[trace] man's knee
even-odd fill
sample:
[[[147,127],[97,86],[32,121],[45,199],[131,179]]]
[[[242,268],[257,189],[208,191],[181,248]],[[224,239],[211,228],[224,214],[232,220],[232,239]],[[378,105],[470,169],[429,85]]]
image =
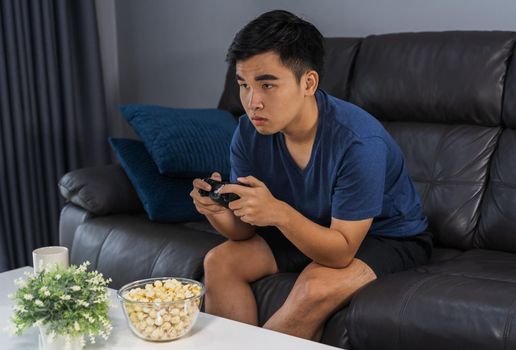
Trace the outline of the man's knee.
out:
[[[276,272],[277,268],[272,253],[261,238],[255,237],[244,241],[227,241],[210,250],[205,257],[204,262],[204,269],[206,277],[220,276],[236,278],[251,282],[265,276]]]
[[[349,299],[356,291],[376,278],[376,276],[369,267],[362,262],[355,259],[348,267],[339,270],[337,274],[327,274],[323,273],[318,269],[312,269],[301,274],[298,286],[294,292],[295,301],[301,305],[305,305],[306,308],[323,309],[325,305],[331,306],[335,304],[341,304]]]
[[[330,298],[332,297],[332,292],[331,288],[323,283],[317,276],[312,274],[308,276],[303,277],[301,281],[299,281],[298,286],[294,292],[293,296],[296,302],[300,307],[309,308],[307,309],[317,308],[326,302]]]
[[[222,273],[231,270],[232,260],[234,260],[234,255],[230,253],[234,246],[234,242],[228,241],[211,249],[206,255],[203,262],[205,274],[210,275],[217,272]]]

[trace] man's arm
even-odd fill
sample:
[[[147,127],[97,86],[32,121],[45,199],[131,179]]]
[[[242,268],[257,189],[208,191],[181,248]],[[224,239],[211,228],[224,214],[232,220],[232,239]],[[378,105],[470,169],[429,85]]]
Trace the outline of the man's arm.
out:
[[[372,224],[372,218],[354,221],[340,220],[333,218],[329,228],[317,224],[307,218],[286,203],[275,198],[270,192],[265,184],[252,176],[237,179],[250,187],[230,184],[223,187],[218,193],[235,193],[242,198],[230,203],[229,207],[241,221],[258,226],[275,226],[295,245],[307,256],[316,262],[322,265],[335,268],[341,268],[347,266],[353,259],[357,250]]]
[[[235,216],[231,210],[227,209],[219,213],[210,214],[206,214],[205,216],[213,227],[221,234],[227,238],[231,240],[245,240],[251,238],[255,233],[255,227],[251,225],[241,221],[238,217]]]
[[[331,225],[329,228],[317,224],[307,218],[286,203],[280,202],[278,206],[275,226],[301,251],[307,256],[316,262],[327,267],[340,268],[345,267],[351,263],[358,249],[369,229],[374,219],[370,218],[363,220],[351,221],[332,218]]]

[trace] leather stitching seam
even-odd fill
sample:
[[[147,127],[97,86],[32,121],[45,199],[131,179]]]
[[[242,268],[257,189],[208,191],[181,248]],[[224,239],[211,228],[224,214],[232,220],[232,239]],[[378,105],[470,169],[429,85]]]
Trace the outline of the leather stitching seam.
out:
[[[402,318],[404,314],[409,302],[417,291],[422,285],[431,280],[436,279],[440,277],[440,275],[431,275],[415,284],[405,293],[400,310],[398,314],[398,339],[399,349],[403,349],[402,340]]]
[[[103,240],[98,251],[96,259],[96,264],[95,268],[97,271],[99,263],[99,258],[101,253],[103,249],[103,247],[106,241],[111,234],[114,230],[114,227],[111,227],[108,233],[104,239]]]

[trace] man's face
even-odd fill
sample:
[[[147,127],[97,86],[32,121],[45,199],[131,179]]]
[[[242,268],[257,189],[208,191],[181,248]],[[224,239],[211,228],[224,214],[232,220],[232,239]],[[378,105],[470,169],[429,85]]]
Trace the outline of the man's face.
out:
[[[302,86],[304,75],[299,83],[291,69],[283,65],[277,53],[271,51],[259,54],[242,61],[236,61],[236,74],[240,89],[240,98],[243,106],[249,118],[259,133],[269,135],[284,130],[301,115],[305,99],[305,94]]]

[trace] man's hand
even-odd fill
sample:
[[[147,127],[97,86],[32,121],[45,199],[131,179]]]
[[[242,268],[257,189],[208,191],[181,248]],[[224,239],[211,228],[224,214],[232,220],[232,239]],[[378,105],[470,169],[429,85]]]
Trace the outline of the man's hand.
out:
[[[208,196],[204,197],[199,194],[199,188],[207,191],[211,191],[211,186],[207,183],[201,179],[193,179],[193,189],[190,193],[197,211],[204,215],[209,215],[220,214],[229,211],[226,208],[214,201]],[[211,178],[218,181],[221,181],[221,175],[217,172],[212,173]]]
[[[235,216],[239,217],[242,221],[255,226],[275,226],[281,218],[283,205],[284,203],[278,200],[273,196],[264,183],[252,176],[238,178],[237,180],[241,183],[248,186],[243,186],[236,184],[228,184],[223,186],[218,193],[234,193],[238,195],[240,199],[230,202],[229,207]]]

